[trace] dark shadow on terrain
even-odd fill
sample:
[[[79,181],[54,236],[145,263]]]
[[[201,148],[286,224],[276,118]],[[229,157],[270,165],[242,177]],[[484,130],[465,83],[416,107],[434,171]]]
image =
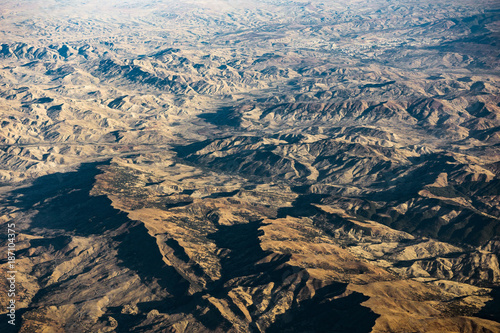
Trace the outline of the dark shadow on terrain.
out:
[[[26,309],[16,309],[15,316],[15,325],[12,325],[7,322],[11,319],[5,314],[2,315],[2,320],[0,320],[0,332],[5,333],[16,333],[20,330],[22,322],[22,317],[24,313],[32,309],[28,308],[28,309],[24,308]]]
[[[280,265],[289,260],[290,255],[285,255],[270,262],[257,264],[261,260],[273,253],[270,251],[263,251],[260,245],[259,236],[263,235],[263,231],[258,229],[263,225],[261,221],[256,221],[245,224],[238,224],[230,226],[219,226],[219,230],[215,233],[208,236],[208,238],[214,241],[218,248],[224,249],[228,252],[221,257],[221,279],[209,287],[216,289],[222,288],[222,284],[234,278],[254,275],[258,275],[262,279],[272,281],[271,273]]]
[[[141,322],[147,319],[147,313],[132,314],[126,313],[122,313],[122,306],[116,307],[108,307],[107,310],[106,315],[114,318],[118,323],[118,327],[113,332],[120,333],[124,333],[133,332],[133,328]]]
[[[118,250],[115,264],[125,267],[137,273],[145,283],[156,282],[172,296],[162,300],[137,304],[141,313],[134,315],[121,313],[121,308],[110,308],[106,314],[118,320],[120,332],[127,332],[145,320],[145,314],[154,309],[170,314],[189,313],[208,329],[230,329],[231,325],[204,296],[209,294],[226,299],[229,289],[223,284],[234,278],[240,278],[255,286],[272,281],[281,282],[283,270],[277,268],[288,260],[289,255],[275,256],[270,262],[256,263],[272,253],[261,250],[259,240],[261,221],[232,226],[220,226],[218,231],[208,237],[216,242],[217,246],[225,250],[229,254],[221,256],[222,278],[217,282],[209,283],[207,290],[188,296],[189,282],[172,267],[165,264],[156,242],[142,223],[128,219],[127,215],[111,206],[111,201],[105,196],[90,196],[89,193],[93,186],[95,176],[101,172],[97,167],[105,163],[89,163],[81,166],[78,171],[41,177],[30,186],[12,193],[9,203],[23,210],[37,209],[38,213],[33,217],[27,232],[47,237],[44,239],[34,240],[32,245],[46,250],[51,253],[63,249],[70,240],[70,235],[86,237],[107,237],[112,246]],[[59,288],[63,288],[64,283],[58,283],[46,288],[42,288],[35,297],[33,305],[43,301],[45,297],[54,293]],[[189,258],[178,245],[171,241],[166,244],[172,246],[178,258],[188,263]],[[239,310],[231,305],[231,310],[238,314]]]
[[[386,82],[377,84],[365,84],[364,86],[360,86],[360,89],[373,88],[379,88],[390,85],[394,84],[397,81],[390,81]]]
[[[398,261],[393,264],[395,268],[406,267],[411,267],[414,263],[419,262],[434,262],[438,259],[442,258],[451,259],[456,259],[465,254],[465,252],[451,252],[453,253],[449,253],[437,256],[429,257],[421,259],[403,260]]]
[[[500,287],[497,286],[492,289],[492,291],[490,295],[493,299],[490,301],[486,302],[485,306],[481,309],[481,311],[476,314],[475,315],[475,316],[486,319],[491,320],[498,322],[500,322]]]
[[[334,285],[321,289],[311,300],[310,295],[302,295],[310,275],[301,269],[287,264],[290,254],[279,254],[262,250],[260,243],[262,220],[228,226],[220,225],[215,233],[208,236],[220,250],[221,278],[215,282],[209,280],[205,289],[192,295],[188,294],[189,282],[172,267],[165,264],[156,242],[142,223],[130,220],[125,213],[113,208],[109,199],[105,195],[91,196],[89,193],[93,186],[95,176],[101,172],[97,167],[105,163],[89,163],[81,166],[78,171],[41,177],[30,186],[13,192],[7,203],[26,211],[34,209],[38,211],[25,232],[39,235],[46,238],[32,241],[32,246],[49,253],[63,249],[74,235],[85,237],[104,237],[117,252],[116,260],[113,264],[123,266],[139,275],[145,284],[156,282],[173,297],[138,304],[139,314],[121,313],[122,307],[110,307],[106,313],[118,321],[118,332],[130,332],[146,320],[146,314],[153,309],[172,315],[184,313],[191,314],[208,330],[229,331],[232,326],[208,300],[207,295],[228,300],[228,291],[237,286],[260,287],[274,281],[276,290],[291,288],[284,281],[289,277],[298,283],[294,290],[294,298],[301,301],[290,310],[279,318],[279,322],[273,326],[271,332],[288,331],[296,327],[304,329],[311,318],[315,332],[331,326],[338,331],[345,329],[364,333],[366,327],[371,327],[376,316],[360,305],[365,299],[356,294],[337,300],[328,300],[329,296],[342,293],[346,287],[341,285]],[[281,213],[301,214],[314,212],[312,203],[319,202],[323,196],[312,194],[303,194],[296,201],[291,211]],[[35,309],[45,298],[64,287],[65,280],[38,291],[29,309]],[[176,256],[184,262],[190,262],[189,258],[180,245],[171,240],[166,243],[173,248]],[[228,301],[229,310],[243,318],[244,314],[232,302]],[[359,323],[354,316],[363,317],[361,324],[353,328],[347,322]],[[273,291],[273,300],[280,297]],[[93,269],[92,263],[85,271]]]
[[[203,296],[207,296],[208,292],[199,292],[189,296],[173,299],[171,303],[163,300],[138,303],[137,306],[139,310],[139,314],[127,314],[121,313],[122,307],[118,307],[108,308],[106,315],[112,316],[120,323],[116,332],[132,332],[132,328],[140,324],[146,319],[146,314],[153,310],[157,310],[161,313],[165,313],[170,315],[181,314],[192,314],[203,326],[212,331],[217,329],[222,332],[229,331],[232,326],[232,324],[224,318],[216,308]]]
[[[319,204],[323,198],[330,196],[326,194],[318,194],[314,193],[312,194],[303,194],[299,195],[292,204],[292,207],[285,207],[278,209],[278,218],[283,218],[287,216],[300,217],[309,217],[314,215],[323,213],[323,211],[316,207],[312,205],[314,203]],[[298,193],[302,193],[304,188],[299,187],[294,190]]]
[[[234,107],[223,107],[218,109],[216,113],[204,113],[197,116],[202,119],[203,119],[207,122],[214,125],[221,126],[239,127],[241,124],[241,115],[239,112],[235,111]]]
[[[380,316],[361,304],[370,298],[356,292],[344,297],[333,299],[333,297],[341,295],[346,290],[347,284],[341,283],[334,283],[317,290],[315,295],[310,299],[305,300],[299,303],[295,303],[291,308],[283,314],[278,316],[276,322],[265,331],[269,333],[294,332],[335,332],[342,333],[351,332],[356,333],[371,332],[376,320]]]
[[[58,104],[60,105],[54,105],[48,108],[47,111],[61,111],[62,109],[63,104]]]
[[[249,287],[262,286],[274,281],[277,290],[286,290],[289,282],[284,281],[289,278],[296,279],[298,283],[294,290],[294,297],[295,301],[292,309],[277,317],[277,321],[265,332],[369,332],[373,326],[378,315],[360,304],[369,298],[357,293],[335,300],[329,299],[345,292],[347,284],[335,283],[317,290],[315,296],[311,298],[305,283],[310,280],[309,274],[301,268],[287,265],[290,255],[282,255],[268,262],[257,264],[257,262],[271,255],[271,251],[262,251],[258,237],[262,234],[259,227],[263,224],[259,221],[246,224],[219,227],[219,231],[208,237],[215,241],[218,247],[230,251],[221,259],[222,269],[222,276],[221,280],[213,284],[211,294],[217,297],[224,297],[227,293],[225,285],[235,285]],[[278,291],[273,291],[273,302],[277,300]],[[239,310],[235,306],[230,308],[235,314],[239,314]]]
[[[295,144],[301,141],[305,136],[301,134],[275,134],[270,136],[273,138],[275,138],[280,140],[284,140],[290,144]]]
[[[186,263],[190,261],[189,257],[182,246],[180,245],[178,241],[172,238],[170,238],[165,241],[165,244],[171,248],[174,252],[174,256],[182,261]]]
[[[95,176],[101,172],[97,167],[106,163],[84,163],[77,171],[61,174],[56,174],[40,177],[29,187],[12,192],[7,204],[17,207],[24,211],[35,209],[39,212],[33,216],[29,228],[23,232],[39,235],[46,238],[31,241],[32,247],[45,247],[47,252],[54,252],[64,248],[70,239],[69,235],[88,237],[96,236],[108,238],[118,252],[114,264],[128,268],[140,276],[141,280],[148,284],[155,281],[170,294],[176,298],[181,299],[187,294],[189,283],[172,267],[165,264],[154,237],[150,236],[147,229],[142,223],[130,220],[125,213],[113,208],[109,199],[105,195],[91,196],[89,193],[93,186]],[[56,284],[48,288],[42,288],[37,294],[32,304],[40,300],[54,288],[60,285]]]
[[[40,247],[48,249],[52,252],[53,251],[60,251],[71,242],[71,237],[62,235],[63,236],[58,236],[45,238],[41,239],[34,239],[30,240],[30,248],[25,249],[16,251],[16,255],[20,257],[24,256],[28,256],[29,249]],[[0,263],[6,262],[6,260],[2,260]]]
[[[429,154],[424,157],[408,158],[413,165],[418,167],[413,170],[403,177],[398,178],[397,176],[404,172],[408,172],[406,166],[394,169],[384,175],[380,180],[372,185],[375,187],[381,190],[367,195],[366,199],[374,201],[406,201],[418,196],[418,192],[423,189],[423,184],[429,184],[433,182],[439,174],[444,172],[448,173],[453,172],[455,167],[452,163],[456,162],[452,157],[435,154]],[[388,189],[388,187],[393,187]]]
[[[182,201],[170,203],[165,203],[165,206],[163,206],[167,209],[175,208],[179,207],[183,207],[191,204],[192,202],[193,204],[193,200],[190,200],[186,201]]]
[[[163,261],[163,256],[159,250],[155,238],[149,235],[148,231],[142,222],[132,226],[126,225],[126,231],[114,237],[113,240],[118,242],[118,258],[122,265],[136,272],[144,282],[151,282],[155,279],[161,287],[166,289],[168,293],[177,298],[182,298],[186,295],[189,288],[189,282],[184,279],[173,267],[166,265]]]
[[[124,99],[128,96],[126,95],[124,96],[122,96],[115,99],[108,104],[108,107],[116,109],[118,109],[125,104],[125,100]]]
[[[240,190],[238,189],[233,191],[227,192],[221,192],[213,193],[210,195],[206,197],[208,198],[216,198],[231,197],[237,194]]]
[[[444,172],[450,174],[461,169],[453,157],[440,154],[430,154],[422,158],[410,159],[410,161],[419,167],[412,171],[406,176],[395,181],[390,180],[376,184],[382,190],[366,195],[367,202],[387,202],[386,207],[378,210],[372,204],[368,210],[360,209],[356,213],[365,218],[374,220],[395,229],[404,231],[421,236],[430,237],[455,244],[467,243],[475,246],[483,245],[493,237],[500,235],[500,223],[495,219],[479,213],[477,210],[495,215],[496,211],[475,198],[487,196],[500,195],[500,181],[495,179],[488,182],[484,179],[474,180],[465,180],[459,184],[452,184],[442,187],[427,186],[424,184],[431,184],[439,174]],[[442,208],[438,211],[433,211],[416,208],[408,210],[404,215],[386,208],[412,199],[413,198],[421,198],[420,207],[426,203],[430,206],[438,206]],[[447,200],[449,198],[462,198],[473,203],[474,209],[458,205],[462,211],[457,219],[446,221],[440,218],[446,210],[450,211],[457,208],[457,204]],[[441,198],[423,198],[419,193],[423,189]],[[382,188],[389,185],[394,187],[388,190]],[[400,170],[393,170],[394,175],[398,174]]]
[[[9,204],[19,208],[24,211],[35,209],[39,212],[34,216],[30,224],[30,231],[41,229],[46,233],[52,234],[57,231],[62,232],[66,235],[70,234],[82,236],[101,234],[107,230],[115,229],[128,220],[126,214],[112,208],[110,200],[104,196],[90,196],[89,193],[93,186],[95,176],[101,172],[97,167],[105,163],[90,163],[82,165],[78,171],[66,173],[58,173],[40,177],[29,187],[12,192]]]
[[[291,271],[290,266],[282,267],[285,262],[289,260],[289,256],[285,255],[275,258],[269,262],[258,264],[258,262],[273,253],[261,250],[259,241],[261,221],[255,221],[247,224],[241,224],[230,226],[219,226],[219,230],[207,237],[216,243],[217,247],[226,252],[221,255],[221,277],[218,281],[209,282],[204,290],[190,296],[176,297],[173,302],[155,301],[137,304],[140,310],[144,314],[154,309],[167,314],[189,313],[193,315],[199,322],[209,330],[229,331],[233,325],[220,314],[218,309],[205,298],[208,294],[221,299],[228,299],[227,293],[234,285],[249,286],[254,287],[264,285],[272,281],[281,283],[287,271]],[[120,322],[124,322],[123,328],[117,332],[124,332],[136,325],[144,318],[139,315],[120,314],[120,308],[112,308],[108,313]],[[190,259],[174,240],[168,240],[166,244],[173,248],[179,258],[185,262]],[[229,300],[228,305],[232,312],[243,317],[243,313]],[[237,278],[237,282],[230,281]]]
[[[185,189],[181,192],[180,193],[180,194],[189,195],[190,195],[196,191],[192,189]]]
[[[173,149],[181,159],[195,152],[204,148],[213,142],[210,140],[205,140],[203,141],[197,142],[183,146],[177,146]]]

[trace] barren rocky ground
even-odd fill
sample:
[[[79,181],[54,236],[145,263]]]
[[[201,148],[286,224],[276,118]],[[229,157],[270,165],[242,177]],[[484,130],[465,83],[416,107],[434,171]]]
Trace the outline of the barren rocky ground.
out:
[[[3,0],[0,6],[0,214],[3,242],[0,265],[9,272],[8,225],[15,224],[16,325],[8,324],[9,281],[0,280],[1,332],[500,332],[500,5],[495,1],[347,1],[105,0]]]

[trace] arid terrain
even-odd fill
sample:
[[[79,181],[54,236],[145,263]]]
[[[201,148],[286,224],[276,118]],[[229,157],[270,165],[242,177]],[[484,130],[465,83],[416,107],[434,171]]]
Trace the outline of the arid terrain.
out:
[[[0,279],[0,332],[93,332],[500,332],[500,2],[491,0],[426,1],[374,0],[367,1],[211,0],[2,0],[0,4],[0,214],[2,242],[0,265],[7,278],[15,270],[15,296],[11,296],[12,281]],[[9,323],[8,306],[15,299],[15,324]]]

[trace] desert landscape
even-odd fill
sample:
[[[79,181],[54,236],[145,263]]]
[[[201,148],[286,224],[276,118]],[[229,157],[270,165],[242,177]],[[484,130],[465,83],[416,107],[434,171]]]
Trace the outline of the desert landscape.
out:
[[[186,332],[500,332],[500,4],[496,1],[405,1],[177,0],[3,0],[0,6],[0,212],[2,240],[0,296],[2,332]]]

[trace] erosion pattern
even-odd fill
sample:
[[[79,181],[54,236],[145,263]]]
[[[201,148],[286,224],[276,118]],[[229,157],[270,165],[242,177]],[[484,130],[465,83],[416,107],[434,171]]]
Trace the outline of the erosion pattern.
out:
[[[9,325],[5,314],[0,324],[1,331],[40,332],[500,332],[500,47],[500,6],[497,1],[381,1],[195,0],[67,1],[3,0],[0,6],[0,210],[2,235],[7,235],[7,224],[16,224],[16,326]],[[0,280],[1,313],[7,313],[9,282]],[[7,250],[1,252],[2,270],[8,271]]]

